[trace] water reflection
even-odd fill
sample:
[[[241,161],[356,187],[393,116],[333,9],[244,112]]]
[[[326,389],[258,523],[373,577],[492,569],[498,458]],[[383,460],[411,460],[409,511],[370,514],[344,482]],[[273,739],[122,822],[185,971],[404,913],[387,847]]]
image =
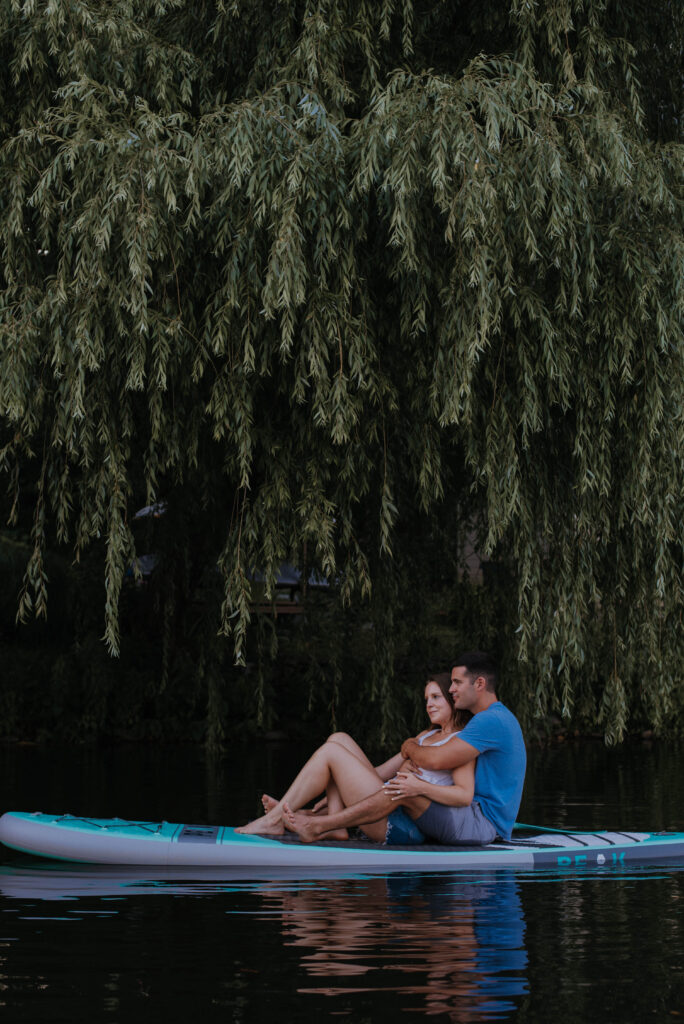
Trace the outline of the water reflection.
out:
[[[138,869],[103,869],[62,865],[41,867],[7,864],[0,866],[0,895],[5,896],[4,909],[23,930],[37,921],[80,921],[87,934],[104,917],[114,915],[125,928],[130,906],[143,907],[137,897],[164,897],[165,914],[169,912],[169,898],[181,897],[187,913],[199,912],[198,902],[216,923],[210,927],[218,939],[224,932],[215,916],[242,921],[227,930],[259,945],[268,937],[271,970],[277,961],[287,965],[293,996],[313,1007],[325,1003],[337,1014],[368,996],[383,1003],[389,1019],[400,1010],[457,1022],[472,1022],[507,1018],[528,991],[524,918],[518,877],[504,872],[470,876],[438,875],[400,875],[321,880],[274,879],[263,881],[221,877],[219,871],[198,877],[141,879]],[[235,998],[229,983],[229,1003]]]
[[[225,894],[263,894],[264,886],[275,886],[278,890],[291,884],[295,890],[308,883],[295,872],[280,872],[273,882],[254,881],[254,870],[248,869],[154,867],[152,877],[140,876],[146,868],[121,866],[85,865],[42,861],[38,867],[23,861],[0,865],[0,896],[18,900],[41,900],[54,901],[80,899],[85,897],[120,898],[139,896],[215,896]]]
[[[524,916],[516,877],[502,875],[478,881],[454,881],[452,876],[396,876],[366,880],[361,891],[358,883],[340,882],[325,888],[319,886],[293,891],[264,891],[265,902],[279,916],[285,945],[299,949],[301,966],[314,984],[298,988],[301,993],[330,996],[387,991],[411,1002],[411,1010],[443,1015],[453,1022],[469,1022],[502,1017],[515,1008],[514,997],[527,993]]]

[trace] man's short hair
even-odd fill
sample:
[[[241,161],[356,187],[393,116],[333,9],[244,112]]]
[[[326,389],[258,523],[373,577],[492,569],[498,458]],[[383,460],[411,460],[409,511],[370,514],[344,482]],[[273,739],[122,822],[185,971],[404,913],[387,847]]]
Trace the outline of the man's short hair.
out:
[[[498,672],[497,665],[493,657],[489,653],[481,651],[461,652],[452,663],[452,668],[464,667],[471,681],[480,676],[486,680],[487,691],[496,692]]]

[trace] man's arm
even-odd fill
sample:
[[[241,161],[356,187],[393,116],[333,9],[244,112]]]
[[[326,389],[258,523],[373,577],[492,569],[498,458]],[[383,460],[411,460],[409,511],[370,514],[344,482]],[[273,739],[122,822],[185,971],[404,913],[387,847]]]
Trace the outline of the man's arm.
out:
[[[395,778],[387,783],[386,787],[394,802],[406,797],[424,796],[431,801],[449,806],[462,807],[472,804],[474,793],[474,764],[472,762],[452,771],[453,785],[440,785],[427,782],[419,775],[409,771],[400,771]]]
[[[405,763],[406,759],[402,756],[401,751],[391,758],[379,765],[375,766],[375,770],[383,781],[387,781],[392,778],[400,770]],[[416,740],[427,734],[427,729],[417,735]]]
[[[477,758],[480,752],[476,747],[456,737],[440,746],[419,745],[416,740],[410,739],[404,742],[401,752],[404,758],[412,760],[417,766],[431,770],[453,770]]]

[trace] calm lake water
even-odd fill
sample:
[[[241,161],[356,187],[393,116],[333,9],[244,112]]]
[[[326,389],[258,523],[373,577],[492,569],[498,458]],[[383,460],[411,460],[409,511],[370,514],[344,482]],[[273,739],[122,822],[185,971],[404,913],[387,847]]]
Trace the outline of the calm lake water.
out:
[[[297,882],[267,879],[245,882],[170,880],[155,883],[136,873],[40,866],[5,852],[0,867],[0,1013],[5,1021],[76,1022],[223,1021],[252,1022],[340,1017],[359,1023],[409,1020],[454,1021],[606,1022],[675,1021],[684,1015],[684,869],[609,869],[582,874],[500,872],[466,876],[435,874]],[[259,754],[235,751],[228,760],[210,761],[196,748],[59,749],[15,746],[0,747],[2,770],[0,808],[192,822],[236,823],[254,815],[259,791],[277,792],[298,764],[291,748],[266,745]],[[551,750],[532,750],[524,800],[518,820],[568,828],[684,829],[684,753],[678,745],[633,743],[609,752],[600,742],[583,741]]]

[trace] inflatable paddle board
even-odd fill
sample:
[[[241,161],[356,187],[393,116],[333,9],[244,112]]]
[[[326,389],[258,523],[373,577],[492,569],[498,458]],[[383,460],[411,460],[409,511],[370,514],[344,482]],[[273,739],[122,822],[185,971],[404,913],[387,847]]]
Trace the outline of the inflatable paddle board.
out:
[[[34,812],[6,812],[0,819],[0,842],[12,850],[43,858],[88,864],[197,868],[225,868],[258,878],[273,870],[312,872],[355,871],[375,874],[402,871],[469,871],[482,869],[587,868],[650,864],[684,864],[684,833],[654,833],[611,831],[583,832],[541,831],[517,826],[511,842],[498,841],[484,847],[410,846],[388,846],[364,840],[303,842],[288,833],[280,837],[242,835],[230,827],[92,818]]]

